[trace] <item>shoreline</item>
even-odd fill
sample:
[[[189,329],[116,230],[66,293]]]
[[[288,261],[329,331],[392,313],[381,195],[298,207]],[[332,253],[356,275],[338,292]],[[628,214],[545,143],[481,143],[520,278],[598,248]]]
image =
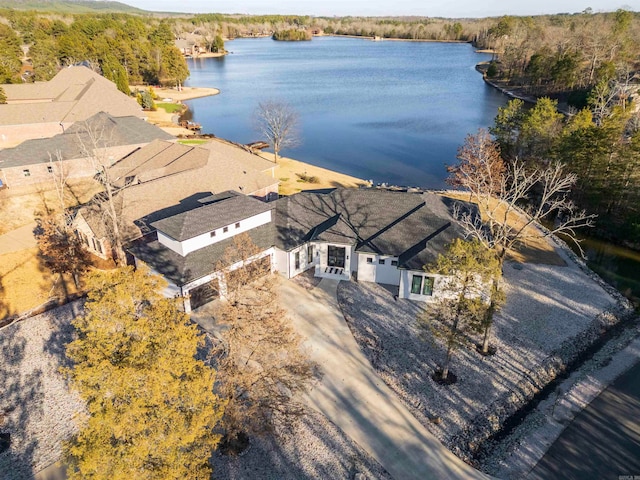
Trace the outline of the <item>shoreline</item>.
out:
[[[322,34],[313,35],[313,37],[326,37],[349,38],[366,40],[380,42],[386,41],[403,42],[433,43],[459,43],[470,44],[473,42],[469,40],[458,40],[444,39],[440,40],[434,39],[413,39],[395,38],[397,37],[389,38],[369,36],[354,35],[338,34],[328,34],[324,33]]]

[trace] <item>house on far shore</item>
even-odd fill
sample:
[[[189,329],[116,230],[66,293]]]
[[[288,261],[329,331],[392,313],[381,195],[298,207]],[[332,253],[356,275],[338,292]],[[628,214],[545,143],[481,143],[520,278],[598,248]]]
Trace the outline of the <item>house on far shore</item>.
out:
[[[275,164],[245,150],[240,147],[218,139],[214,139],[204,145],[187,145],[161,140],[157,140],[119,160],[109,170],[109,177],[116,192],[115,201],[125,242],[131,242],[155,230],[152,224],[161,219],[201,206],[203,198],[230,190],[265,201],[277,200],[279,180],[275,176]],[[75,228],[89,250],[102,258],[110,256],[108,224],[98,206],[81,208],[78,212],[74,222]]]
[[[85,66],[72,66],[61,70],[57,75],[47,82],[42,82],[2,85],[7,98],[7,103],[0,105],[0,148],[12,147],[26,140],[50,137],[62,133],[75,122],[84,121],[102,111],[107,112],[114,117],[135,117],[146,120],[146,116],[136,99],[119,91],[115,84]]]
[[[91,157],[102,159],[100,163],[110,160],[115,161],[146,145],[153,140],[166,140],[174,138],[157,127],[135,116],[115,117],[100,111],[86,120],[76,122],[61,133],[49,138],[27,140],[13,148],[0,149],[0,184],[11,189],[18,188],[21,194],[31,187],[41,188],[43,184],[51,183],[53,175],[63,173],[67,179],[90,178],[96,174],[96,163]]]
[[[374,282],[397,287],[398,297],[427,302],[443,294],[438,275],[425,272],[423,266],[435,260],[452,240],[465,236],[462,227],[455,222],[452,212],[454,201],[432,193],[391,192],[377,189],[340,189],[322,193],[302,192],[267,204],[230,192],[202,199],[200,206],[151,223],[152,228],[148,237],[128,248],[137,265],[144,264],[170,282],[166,295],[184,297],[184,310],[188,312],[215,299],[226,291],[225,272],[217,268],[234,236],[246,232],[261,251],[254,260],[269,263],[272,269],[288,279],[312,269],[315,277]],[[239,267],[235,264],[228,269]]]

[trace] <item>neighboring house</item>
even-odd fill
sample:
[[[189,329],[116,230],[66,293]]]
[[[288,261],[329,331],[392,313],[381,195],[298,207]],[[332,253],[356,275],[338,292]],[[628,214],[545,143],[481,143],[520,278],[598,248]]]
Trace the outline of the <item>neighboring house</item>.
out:
[[[125,157],[113,165],[109,172],[112,184],[117,191],[115,202],[125,241],[130,242],[154,230],[150,225],[161,218],[189,210],[202,204],[198,201],[213,194],[231,190],[238,191],[245,195],[268,201],[278,198],[278,181],[274,175],[275,164],[232,144],[215,139],[203,145],[186,145],[164,141],[155,141]],[[105,258],[109,255],[107,221],[96,206],[81,209],[76,216],[75,227],[87,246],[93,253]]]
[[[0,105],[0,148],[14,146],[25,140],[50,137],[63,132],[75,122],[84,121],[99,112],[106,111],[115,117],[133,116],[142,119],[147,118],[136,100],[119,91],[115,84],[84,66],[74,66],[63,69],[48,82],[43,82],[2,85],[7,97],[7,104]]]
[[[41,184],[50,182],[53,175],[64,173],[65,178],[93,177],[96,173],[96,164],[117,160],[156,139],[166,140],[173,137],[157,127],[135,116],[114,117],[102,111],[83,121],[78,121],[61,133],[49,138],[28,140],[15,147],[0,150],[0,179],[4,185],[10,188]]]
[[[197,56],[201,50],[199,45],[197,41],[191,36],[187,38],[180,38],[175,40],[174,44],[180,51],[183,55],[188,56]]]
[[[283,198],[270,204],[261,204],[230,191],[216,199],[202,199],[208,204],[152,223],[157,232],[148,236],[148,242],[141,242],[128,249],[138,263],[143,263],[166,278],[170,285],[167,295],[185,297],[185,311],[197,308],[225,292],[224,275],[216,268],[233,236],[246,231],[263,253],[258,257],[271,262],[271,268],[289,279],[312,268],[316,277],[375,282],[398,287],[398,297],[427,302],[443,293],[439,288],[439,276],[425,272],[423,266],[434,261],[454,238],[462,237],[464,233],[452,216],[453,201],[432,193],[423,194],[366,189],[337,189],[327,193],[305,192]]]

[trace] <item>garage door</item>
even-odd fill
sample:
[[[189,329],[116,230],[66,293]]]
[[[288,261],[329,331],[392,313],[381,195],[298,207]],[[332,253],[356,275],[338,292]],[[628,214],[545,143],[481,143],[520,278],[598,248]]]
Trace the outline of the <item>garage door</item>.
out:
[[[219,294],[219,284],[217,279],[216,279],[203,285],[194,288],[189,291],[190,298],[191,310],[196,309],[218,298]]]

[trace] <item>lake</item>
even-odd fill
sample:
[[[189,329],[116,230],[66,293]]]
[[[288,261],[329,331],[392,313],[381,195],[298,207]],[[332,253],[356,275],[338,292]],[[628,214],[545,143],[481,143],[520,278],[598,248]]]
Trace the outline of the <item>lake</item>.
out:
[[[490,55],[476,53],[470,44],[383,41],[330,37],[315,37],[311,42],[277,42],[269,38],[237,39],[226,43],[226,48],[232,53],[224,57],[187,60],[191,75],[185,85],[215,87],[221,90],[220,95],[187,101],[193,120],[203,125],[203,132],[241,143],[263,140],[255,130],[253,121],[258,103],[270,99],[287,101],[300,116],[300,146],[281,151],[283,155],[379,183],[436,188],[445,187],[446,164],[456,163],[456,151],[468,134],[491,125],[499,107],[508,101],[507,97],[485,84],[474,67],[478,62],[490,59]]]

